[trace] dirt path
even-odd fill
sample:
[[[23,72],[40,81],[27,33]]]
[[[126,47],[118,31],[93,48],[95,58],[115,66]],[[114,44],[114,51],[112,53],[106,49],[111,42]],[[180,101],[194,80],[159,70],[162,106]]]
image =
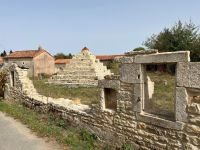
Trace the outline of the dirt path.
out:
[[[0,150],[61,150],[61,147],[55,142],[47,142],[47,140],[38,137],[33,133],[32,133],[30,129],[29,129],[24,125],[10,117],[6,116],[4,113],[0,112]]]

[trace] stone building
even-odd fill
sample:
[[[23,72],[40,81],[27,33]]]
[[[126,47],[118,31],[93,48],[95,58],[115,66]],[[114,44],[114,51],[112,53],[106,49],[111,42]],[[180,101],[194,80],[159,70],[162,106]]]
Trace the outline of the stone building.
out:
[[[56,59],[55,62],[55,72],[58,72],[63,70],[66,66],[66,65],[70,63],[70,59]]]
[[[110,70],[109,70],[93,55],[92,55],[87,47],[84,47],[79,54],[73,57],[70,61],[70,63],[66,64],[66,66],[49,80],[49,83],[62,84],[68,85],[71,86],[97,86],[98,82],[98,79],[103,79],[105,75],[107,75],[111,74]]]
[[[19,67],[23,68],[27,68],[28,70],[28,76],[32,77],[33,76],[37,76],[40,74],[46,74],[50,75],[54,73],[55,68],[54,57],[49,53],[45,50],[40,47],[39,46],[38,50],[30,50],[16,51],[5,57],[4,59],[6,64],[16,63]]]

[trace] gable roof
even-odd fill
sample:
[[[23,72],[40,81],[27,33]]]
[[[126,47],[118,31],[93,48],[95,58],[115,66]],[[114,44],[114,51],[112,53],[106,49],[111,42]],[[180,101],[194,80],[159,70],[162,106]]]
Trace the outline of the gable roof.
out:
[[[120,56],[125,56],[122,54],[120,55],[97,55],[96,58],[100,60],[114,60],[114,58]]]
[[[56,59],[55,62],[55,64],[69,64],[70,63],[70,59]]]
[[[44,52],[47,52],[49,54],[47,51],[39,49],[40,50],[29,50],[15,51],[4,58],[33,58]]]

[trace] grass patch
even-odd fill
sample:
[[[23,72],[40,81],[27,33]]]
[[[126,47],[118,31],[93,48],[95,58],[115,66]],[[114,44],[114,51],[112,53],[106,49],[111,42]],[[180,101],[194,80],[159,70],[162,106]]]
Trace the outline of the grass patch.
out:
[[[147,104],[150,106],[148,106],[151,110],[151,111],[156,113],[159,114],[164,114],[168,116],[173,116],[174,114],[174,101],[175,83],[175,76],[168,73],[152,72],[147,72],[147,74],[154,83],[154,93],[152,99],[150,99],[150,103]]]
[[[51,114],[41,114],[20,104],[15,102],[5,101],[3,101],[0,97],[0,111],[5,113],[14,118],[19,120],[39,136],[42,137],[47,137],[50,139],[55,139],[59,144],[63,145],[63,149],[70,150],[134,150],[132,149],[134,148],[127,144],[123,144],[121,148],[116,148],[116,149],[110,146],[104,144],[104,145],[98,142],[95,134],[90,133],[86,130],[82,128],[75,127],[70,125],[70,123],[60,118],[56,117]]]
[[[4,101],[0,101],[0,111],[4,112],[10,116],[14,118],[18,119],[23,123],[27,125],[32,131],[36,132],[38,136],[45,137],[47,137],[55,139],[59,142],[58,143],[62,144],[69,149],[76,150],[98,150],[103,149],[101,145],[97,143],[96,138],[96,136],[86,131],[87,130],[77,128],[70,126],[70,124],[65,121],[61,119],[57,118],[50,114],[47,115],[38,113],[17,103]]]
[[[63,85],[57,85],[44,83],[47,82],[47,79],[41,79],[43,80],[36,79],[31,80],[33,81],[34,87],[38,90],[36,91],[42,95],[49,97],[58,98],[67,98],[73,100],[81,100],[79,101],[83,104],[89,105],[98,103],[98,102],[100,99],[100,89],[95,87],[86,88],[84,87],[73,88],[69,88]]]

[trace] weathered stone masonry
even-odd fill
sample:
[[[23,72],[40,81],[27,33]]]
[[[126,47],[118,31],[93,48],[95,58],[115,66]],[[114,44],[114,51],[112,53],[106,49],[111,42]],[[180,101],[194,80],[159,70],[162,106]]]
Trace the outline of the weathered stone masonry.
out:
[[[13,65],[9,68],[9,72],[14,71],[14,80],[13,82],[12,75],[8,76],[8,82],[6,86],[6,99],[13,99],[21,102],[27,105],[27,106],[43,112],[53,112],[63,118],[75,124],[81,125],[94,132],[101,140],[114,146],[119,146],[126,142],[132,144],[139,149],[193,149],[191,150],[200,149],[200,101],[197,96],[200,96],[200,63],[189,62],[189,52],[159,53],[152,51],[148,51],[148,53],[139,52],[135,53],[130,52],[124,57],[119,58],[115,60],[121,63],[119,77],[113,76],[107,76],[106,79],[99,81],[99,85],[102,89],[99,105],[91,107],[84,105],[76,105],[67,99],[55,99],[46,97],[38,94],[30,80],[26,77],[27,71],[19,68],[15,65]],[[144,93],[145,92],[144,81],[145,72],[143,66],[152,63],[176,63],[176,79],[175,104],[175,112],[173,121],[163,119],[158,116],[144,112],[143,108],[145,100]],[[109,91],[115,91],[116,109],[109,109],[106,105],[105,99],[106,89],[112,89]],[[14,82],[14,86],[10,83]]]

